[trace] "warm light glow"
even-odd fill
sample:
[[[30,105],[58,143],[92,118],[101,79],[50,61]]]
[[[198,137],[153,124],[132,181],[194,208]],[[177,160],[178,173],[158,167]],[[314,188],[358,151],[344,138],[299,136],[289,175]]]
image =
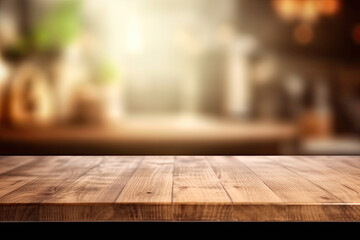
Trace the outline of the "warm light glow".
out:
[[[275,10],[280,17],[286,21],[290,20],[294,20],[296,19],[301,21],[310,22],[316,21],[321,15],[333,16],[339,12],[341,5],[341,0],[273,0],[273,6]]]
[[[360,45],[360,23],[354,28],[353,37],[355,42],[359,45]]]
[[[319,14],[317,6],[317,0],[316,1],[310,0],[303,0],[302,3],[302,8],[301,15],[304,21],[311,22],[313,22],[318,18]]]
[[[140,27],[138,22],[136,18],[133,18],[133,19],[129,21],[129,25],[127,29],[126,36],[126,47],[129,52],[133,54],[136,54],[140,53],[143,47],[143,41],[142,36],[140,32]]]
[[[217,32],[219,42],[224,43],[222,44],[227,44],[234,40],[236,33],[235,27],[231,24],[223,24],[218,27]]]
[[[331,16],[334,15],[339,12],[341,5],[340,1],[338,0],[318,0],[318,7],[322,14],[327,15]]]
[[[311,43],[314,37],[314,33],[312,28],[311,25],[307,24],[301,24],[295,29],[294,33],[294,37],[296,42],[303,45],[307,45],[307,44]]]
[[[285,20],[292,20],[296,18],[298,14],[298,11],[301,0],[300,1],[296,0],[274,0],[273,3],[275,9],[280,16]]]

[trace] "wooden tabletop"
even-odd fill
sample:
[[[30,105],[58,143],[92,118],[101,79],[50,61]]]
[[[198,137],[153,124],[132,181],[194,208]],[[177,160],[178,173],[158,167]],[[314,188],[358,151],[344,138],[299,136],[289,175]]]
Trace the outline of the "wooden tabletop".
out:
[[[7,221],[360,221],[360,156],[260,156],[120,156],[2,156],[0,160],[0,221]]]

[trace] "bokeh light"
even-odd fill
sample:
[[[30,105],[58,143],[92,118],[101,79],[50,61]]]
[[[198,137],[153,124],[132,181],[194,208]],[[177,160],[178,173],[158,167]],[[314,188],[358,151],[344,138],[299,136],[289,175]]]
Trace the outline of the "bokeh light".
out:
[[[318,8],[320,9],[321,13],[330,16],[332,16],[336,14],[340,11],[341,7],[341,1],[339,0],[317,0],[318,4]]]
[[[313,41],[314,37],[314,32],[312,26],[308,24],[301,24],[295,28],[294,33],[294,38],[297,43],[304,45],[310,44]]]
[[[301,0],[273,0],[273,5],[278,14],[284,19],[287,20],[293,20],[297,18],[299,14],[299,8],[301,4]]]

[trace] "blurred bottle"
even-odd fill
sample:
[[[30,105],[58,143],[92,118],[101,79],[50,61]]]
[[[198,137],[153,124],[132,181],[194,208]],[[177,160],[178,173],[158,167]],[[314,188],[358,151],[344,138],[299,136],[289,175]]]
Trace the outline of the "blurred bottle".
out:
[[[0,122],[2,122],[3,118],[4,105],[5,97],[5,89],[8,82],[7,82],[10,70],[9,71],[9,67],[2,58],[2,57],[0,54]],[[1,49],[0,52],[1,53]]]
[[[330,138],[333,133],[333,112],[331,106],[330,100],[329,88],[325,80],[320,79],[315,83],[314,94],[314,100],[312,109],[306,112],[303,116],[301,120],[303,134],[305,137],[316,138]]]
[[[266,53],[266,51],[261,51],[254,59],[253,78],[254,82],[253,86],[252,101],[253,110],[252,108],[252,114],[255,118],[268,121],[278,120],[280,116],[281,104],[282,106],[281,97],[281,89],[279,85],[279,73],[278,73],[280,66],[277,58],[274,54],[270,53]]]
[[[85,63],[84,58],[82,51],[81,45],[78,41],[59,50],[59,55],[54,59],[52,67],[53,75],[54,87],[54,91],[56,99],[56,107],[57,121],[62,124],[68,122],[71,117],[72,119],[72,111],[74,107],[75,103],[75,99],[77,96],[79,87],[83,87],[84,83],[88,81],[88,74]]]
[[[42,66],[36,64],[32,61],[23,63],[19,66],[11,82],[10,89],[10,99],[9,103],[10,117],[10,122],[14,125],[20,127],[41,127],[48,126],[54,123],[55,114],[53,92]]]
[[[300,116],[303,110],[302,101],[304,94],[305,87],[304,83],[304,79],[300,76],[296,74],[292,74],[285,79],[284,86],[289,99],[288,106],[290,110],[290,115],[291,119],[298,119]]]
[[[251,69],[249,59],[249,57],[256,47],[256,43],[254,39],[248,36],[236,34],[234,38],[229,42],[227,50],[227,68],[226,81],[225,108],[226,114],[231,117],[243,118],[247,118],[250,114],[251,98],[251,83],[250,85],[251,77],[250,78]]]

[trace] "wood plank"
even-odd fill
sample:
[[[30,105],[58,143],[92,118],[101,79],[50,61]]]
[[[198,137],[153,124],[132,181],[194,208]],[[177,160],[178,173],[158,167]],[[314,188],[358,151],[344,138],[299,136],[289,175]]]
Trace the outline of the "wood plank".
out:
[[[299,159],[307,164],[317,166],[315,167],[321,168],[329,174],[339,177],[342,176],[340,180],[344,179],[350,181],[351,181],[355,184],[359,183],[360,179],[360,169],[355,166],[359,160],[359,157],[351,157],[353,161],[347,162],[346,161],[348,157],[342,156],[313,156],[310,158],[306,156],[297,156],[296,159]]]
[[[118,203],[114,204],[108,203],[86,204],[61,204],[57,203],[51,204],[44,203],[39,206],[39,217],[40,221],[232,221],[232,208],[231,204],[181,204],[161,203],[157,204],[147,203]]]
[[[232,157],[228,156],[214,156],[205,158],[209,162],[220,181],[223,186],[231,198],[233,202],[241,202],[245,203],[248,202],[282,202],[282,200],[265,184],[251,171]]]
[[[338,168],[338,171],[312,161],[313,164],[309,164],[306,160],[310,157],[279,156],[275,157],[268,157],[274,160],[274,163],[283,165],[290,170],[295,172],[317,185],[326,190],[344,202],[350,203],[353,202],[360,202],[360,179],[349,176],[349,174],[343,174],[344,168]]]
[[[143,157],[130,157],[132,156],[125,157],[109,156],[104,158],[102,163],[100,163],[97,167],[92,169],[75,181],[69,188],[65,188],[59,191],[50,198],[45,199],[43,202],[50,203],[73,203],[80,202],[84,203],[95,202],[99,202],[103,203],[114,202],[127,183],[128,181],[139,165]]]
[[[314,164],[320,165],[325,168],[329,170],[331,169],[340,173],[340,174],[344,172],[347,174],[345,175],[350,175],[359,179],[360,181],[360,163],[359,165],[360,157],[358,156],[352,156],[350,162],[348,156],[315,156],[310,159],[308,157],[302,156],[301,158],[305,161],[309,163],[309,159],[310,160],[316,163]]]
[[[342,201],[329,192],[317,186],[313,183],[300,175],[295,173],[280,165],[274,163],[267,157],[257,157],[236,157],[240,162],[248,167],[252,171],[270,188],[284,201],[288,203],[337,203]]]
[[[37,161],[43,158],[44,157],[38,156],[25,156],[27,157],[19,156],[8,156],[3,158],[2,158],[0,162],[0,174],[4,174],[22,166],[26,165],[32,162]]]
[[[263,222],[272,221],[314,221],[331,222],[338,221],[345,222],[360,221],[360,205],[336,204],[273,204],[269,203],[265,204],[196,204],[150,204],[144,203],[140,204],[132,203],[122,203],[114,205],[110,203],[99,203],[97,204],[43,204],[39,205],[39,213],[34,213],[35,217],[27,214],[27,217],[37,218],[41,221],[247,221],[259,221]],[[14,211],[8,211],[8,213],[14,215]],[[15,211],[20,215],[21,211]],[[24,210],[24,205],[20,205]]]
[[[233,207],[232,203],[227,203],[223,202],[215,203],[205,202],[199,203],[193,202],[195,203],[174,203],[174,213],[173,220],[180,221],[233,221]]]
[[[40,221],[170,221],[174,220],[172,211],[173,207],[170,203],[166,204],[128,203],[116,203],[118,204],[110,203],[84,204],[52,204],[44,203],[39,206],[39,217]]]
[[[130,179],[125,187],[115,202],[130,203],[137,203],[139,202],[144,203],[148,202],[155,203],[168,203],[172,201],[172,185],[173,175],[174,161],[174,157],[164,156],[147,156]]]
[[[277,222],[281,221],[300,222],[304,221],[309,222],[317,221],[326,222],[345,222],[360,221],[360,205],[353,205],[338,203],[340,204],[307,204],[301,203],[295,204],[285,203],[283,204],[242,204],[234,205],[233,209],[234,221],[259,221],[264,222],[273,221]]]
[[[157,204],[149,203],[117,203],[114,207],[114,220],[127,221],[174,221],[173,212],[173,208],[174,206],[170,203],[155,203]]]
[[[7,175],[22,176],[35,176],[37,177],[49,175],[49,167],[53,168],[54,169],[60,167],[61,165],[68,164],[76,160],[77,157],[71,156],[43,156],[38,158],[34,161],[32,161],[28,164],[20,166],[6,173]],[[26,156],[19,156],[18,158],[23,160],[21,161],[27,161],[25,160],[30,157]],[[53,175],[56,172],[52,172]],[[58,172],[57,170],[56,173]]]
[[[31,181],[35,179],[35,177],[31,177],[15,176],[0,176],[0,198],[5,195],[17,189]]]
[[[4,204],[0,205],[0,221],[8,221],[6,222],[13,221],[39,221],[39,211],[38,204],[15,204],[9,203],[11,204]]]
[[[65,167],[61,165],[54,168],[50,163],[46,171],[46,175],[38,178],[9,193],[4,196],[0,198],[0,203],[4,203],[8,202],[13,203],[40,203],[44,200],[50,198],[54,195],[60,190],[69,188],[74,182],[78,178],[91,169],[96,166],[102,161],[102,157],[75,157],[69,160]],[[82,162],[84,167],[79,167],[81,166],[80,162]],[[73,168],[73,166],[78,166],[77,168]]]
[[[177,156],[175,160],[173,186],[173,202],[178,203],[202,203],[206,202],[219,203],[230,203],[231,200],[208,162],[206,161],[204,157],[198,156]]]
[[[100,221],[107,221],[114,220],[113,217],[114,213],[114,209],[113,205],[108,203],[88,204],[64,204],[48,203],[44,203],[39,206],[39,221]]]
[[[358,163],[360,157],[356,156],[349,157],[345,156],[314,156],[310,158],[305,156],[298,156],[297,159],[301,159],[303,161],[308,165],[311,165],[320,169],[325,172],[327,176],[330,176],[334,178],[336,182],[337,182],[349,190],[351,190],[358,196],[360,196],[360,173],[358,169],[354,165]],[[340,188],[335,189],[331,189],[328,191],[339,191],[342,189]],[[346,196],[343,196],[345,202],[351,199],[347,199]],[[349,162],[343,161],[346,159],[347,160],[353,160]]]
[[[358,169],[360,169],[360,156],[344,156],[338,157],[336,158],[335,156],[333,157],[332,158],[333,161],[337,159],[340,159],[341,162],[343,162],[348,165],[354,167]]]

